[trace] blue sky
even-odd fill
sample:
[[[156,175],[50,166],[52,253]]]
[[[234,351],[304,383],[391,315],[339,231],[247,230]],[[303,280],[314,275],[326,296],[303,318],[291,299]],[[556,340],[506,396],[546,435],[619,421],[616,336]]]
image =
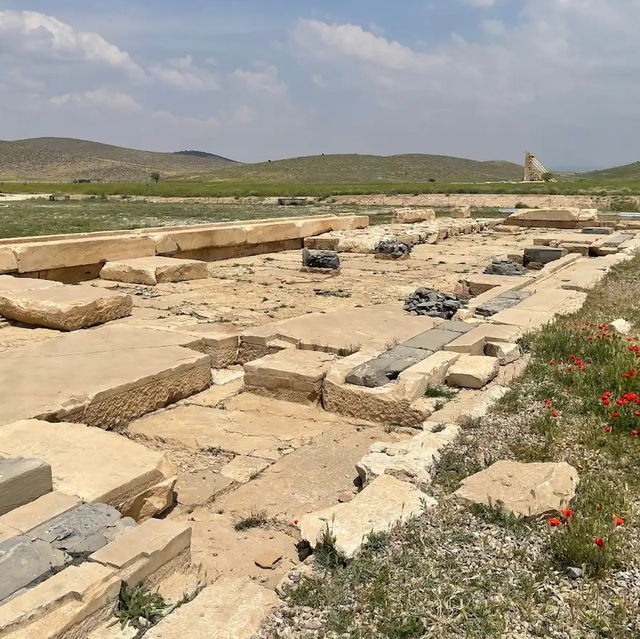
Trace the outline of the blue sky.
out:
[[[121,1],[0,1],[0,140],[49,135],[78,137],[151,150],[200,149],[246,161],[321,153],[436,153],[486,159],[522,160],[525,149],[533,150],[550,167],[587,167],[620,164],[640,159],[640,37],[640,0],[405,0],[401,3],[378,0],[323,1],[247,0]]]

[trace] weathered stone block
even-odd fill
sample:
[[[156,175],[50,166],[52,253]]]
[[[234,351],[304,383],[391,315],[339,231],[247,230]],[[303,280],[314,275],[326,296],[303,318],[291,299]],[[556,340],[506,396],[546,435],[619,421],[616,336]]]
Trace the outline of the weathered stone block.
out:
[[[37,290],[30,290],[19,292],[0,292],[0,315],[10,319],[28,324],[60,330],[70,331],[118,319],[131,314],[133,300],[127,294],[104,290],[89,286],[63,286]]]
[[[375,479],[349,502],[335,506],[303,516],[298,523],[302,539],[307,541],[314,548],[321,543],[327,528],[335,538],[335,547],[338,553],[346,559],[351,559],[358,553],[370,533],[383,532],[387,531],[420,513],[423,503],[432,505],[436,503],[434,499],[426,495],[409,483],[397,479],[389,475],[381,475]]]
[[[497,359],[493,357],[466,355],[459,358],[449,369],[446,380],[448,385],[457,387],[478,389],[483,387],[496,377],[499,371],[499,363]]]
[[[439,325],[438,328],[431,329],[420,334],[402,343],[402,346],[415,349],[421,349],[427,351],[434,352],[439,351],[444,349],[446,345],[457,339],[463,333],[446,330],[442,330]]]
[[[518,344],[513,343],[487,342],[485,346],[485,355],[492,357],[497,358],[501,367],[515,361],[521,357],[522,352]]]
[[[49,280],[23,277],[17,277],[9,275],[0,275],[0,294],[7,292],[19,292],[29,290],[37,290],[63,286],[63,284],[59,282]]]
[[[107,262],[100,271],[100,278],[115,281],[144,284],[153,286],[159,283],[187,281],[208,278],[207,264],[201,261],[172,258],[168,257],[154,256],[133,259]]]
[[[556,512],[567,507],[575,495],[575,489],[578,482],[578,474],[575,468],[565,462],[557,463],[523,463],[504,460],[495,463],[490,467],[463,480],[461,488],[454,494],[462,499],[494,507],[502,507],[508,512],[523,516],[533,516],[551,512]]]
[[[436,220],[436,215],[434,209],[426,209],[403,208],[394,210],[392,219],[393,223],[406,224],[411,224],[415,223]]]
[[[338,254],[333,251],[323,251],[311,250],[304,248],[302,252],[302,263],[304,267],[311,268],[331,269],[336,270],[340,268],[340,259]]]
[[[7,513],[36,499],[52,491],[52,473],[51,466],[41,459],[11,458],[0,458],[0,515]]]
[[[346,383],[372,388],[386,385],[391,381],[396,379],[400,373],[431,355],[431,351],[400,345],[355,368],[345,379]]]
[[[268,467],[270,463],[261,458],[238,455],[221,469],[220,472],[224,477],[240,483],[246,483],[252,479]]]
[[[561,248],[547,247],[538,246],[524,249],[524,256],[523,261],[525,266],[532,262],[543,265],[557,260],[567,255],[568,253],[567,249]]]
[[[12,272],[17,271],[18,265],[16,257],[14,253],[10,248],[4,247],[0,247],[0,274]]]

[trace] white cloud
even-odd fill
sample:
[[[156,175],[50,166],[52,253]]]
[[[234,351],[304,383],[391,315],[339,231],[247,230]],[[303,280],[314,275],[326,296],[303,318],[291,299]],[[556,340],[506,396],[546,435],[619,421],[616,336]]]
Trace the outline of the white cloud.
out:
[[[278,68],[272,65],[269,65],[262,69],[255,71],[246,71],[238,68],[231,76],[238,80],[250,91],[257,94],[277,96],[284,95],[287,91],[287,86],[280,78]]]
[[[488,19],[481,22],[481,28],[488,36],[493,37],[498,37],[503,35],[507,33],[507,29],[505,24],[503,21],[494,19]]]
[[[462,3],[476,8],[491,8],[496,4],[496,0],[461,0]]]
[[[49,99],[48,103],[56,107],[70,106],[84,108],[97,108],[125,112],[139,112],[143,110],[142,106],[134,99],[130,96],[126,94],[106,89],[96,89],[91,91],[62,94]]]
[[[166,66],[156,66],[151,69],[151,73],[153,77],[168,85],[187,91],[207,91],[216,90],[220,88],[215,75],[206,69],[200,68],[194,65],[192,56],[188,55],[183,57],[170,60]]]
[[[312,55],[331,58],[343,56],[354,58],[389,69],[407,71],[421,71],[439,62],[437,57],[418,52],[396,41],[391,41],[353,24],[331,24],[315,20],[302,19],[298,23],[294,32],[294,38],[299,47]]]
[[[50,59],[68,59],[101,64],[123,69],[136,75],[144,75],[143,69],[131,59],[130,55],[107,41],[99,33],[77,31],[54,17],[31,11],[0,11],[0,37],[3,41],[0,47],[6,49],[12,46],[26,54],[31,54]]]

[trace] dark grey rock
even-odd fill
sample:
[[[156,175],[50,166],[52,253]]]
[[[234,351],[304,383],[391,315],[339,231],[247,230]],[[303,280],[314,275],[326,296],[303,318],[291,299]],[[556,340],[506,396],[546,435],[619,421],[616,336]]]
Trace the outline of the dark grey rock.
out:
[[[42,580],[71,563],[71,557],[62,551],[41,540],[32,540],[25,536],[17,536],[0,543],[0,602],[21,590]]]
[[[347,383],[372,388],[383,386],[396,379],[400,373],[429,356],[433,352],[420,349],[410,348],[403,345],[399,345],[379,356],[362,364],[351,371],[345,380]]]
[[[484,303],[476,308],[476,314],[486,317],[494,315],[499,312],[516,306],[523,300],[531,296],[531,293],[527,291],[509,291]]]
[[[486,267],[484,273],[505,276],[520,276],[526,274],[526,270],[522,264],[513,261],[506,256],[500,256],[493,259],[491,263]]]
[[[1,458],[0,463],[0,516],[18,507],[26,504],[52,491],[52,473],[50,465],[39,459],[15,458]]]
[[[311,250],[304,248],[302,252],[302,260],[303,266],[310,268],[339,269],[340,267],[340,259],[338,253],[333,251],[317,250]]]
[[[74,557],[83,557],[95,552],[137,524],[130,518],[121,519],[120,513],[114,508],[106,504],[92,503],[87,503],[57,517],[31,531],[27,536],[33,540],[39,539],[48,543],[53,547]]]
[[[402,346],[414,349],[420,349],[433,352],[444,350],[445,346],[459,337],[461,333],[447,330],[442,330],[438,327],[424,332],[402,343]]]
[[[557,260],[568,254],[567,250],[563,248],[550,247],[544,246],[525,248],[523,262],[526,267],[531,263],[535,263],[543,265]]]
[[[446,320],[437,326],[438,330],[442,330],[455,332],[461,334],[465,334],[478,326],[478,323],[471,323],[460,321]]]
[[[382,240],[375,247],[376,253],[386,255],[396,259],[408,256],[411,252],[412,246],[404,242],[389,240]]]
[[[447,320],[451,318],[456,312],[466,304],[463,300],[454,296],[423,287],[420,287],[412,294],[407,297],[404,304],[404,310],[412,314],[438,317]]]
[[[608,228],[604,227],[588,227],[584,228],[580,231],[584,234],[610,235],[613,233],[613,229]]]
[[[608,239],[603,243],[603,246],[615,248],[619,246],[623,243],[634,237],[634,234],[626,234],[623,233],[614,235]]]

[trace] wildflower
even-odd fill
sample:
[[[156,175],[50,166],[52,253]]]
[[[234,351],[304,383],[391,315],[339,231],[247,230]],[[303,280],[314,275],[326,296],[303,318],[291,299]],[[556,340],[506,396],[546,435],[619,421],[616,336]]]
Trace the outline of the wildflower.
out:
[[[570,372],[573,371],[573,366],[568,366],[567,370]]]
[[[616,419],[620,417],[620,414],[617,412],[613,412],[615,413],[612,413],[611,417],[614,419]]]
[[[602,399],[602,404],[606,406],[609,406],[611,403],[609,399],[604,399],[603,401]]]
[[[561,521],[558,518],[552,517],[548,520],[549,525],[553,527],[556,527],[561,525]]]
[[[294,519],[293,521],[294,525],[296,525],[300,522],[299,521],[298,519]]]
[[[639,432],[639,431],[635,429],[631,431],[632,436],[638,436]]]
[[[559,412],[554,410],[552,413],[552,415],[555,419],[556,418],[559,416]]]
[[[604,428],[605,432],[610,433],[611,433],[612,429],[611,425]]]
[[[621,518],[615,515],[613,517],[613,521],[616,526],[621,526],[624,524],[624,520]]]
[[[549,363],[550,366],[554,366],[556,364],[555,360],[551,360]]]
[[[640,416],[640,411],[636,410],[635,412],[634,410],[634,416],[638,416],[636,417]]]
[[[573,515],[573,511],[570,509],[565,509],[560,511],[563,516],[567,519],[568,519]]]
[[[598,547],[603,548],[604,548],[604,541],[602,538],[596,537],[595,539],[594,537],[594,542]]]
[[[596,507],[597,512],[598,511],[601,511],[602,509],[602,507],[599,503]]]
[[[573,354],[572,353],[569,357],[569,359],[574,360],[576,359],[576,356]]]

